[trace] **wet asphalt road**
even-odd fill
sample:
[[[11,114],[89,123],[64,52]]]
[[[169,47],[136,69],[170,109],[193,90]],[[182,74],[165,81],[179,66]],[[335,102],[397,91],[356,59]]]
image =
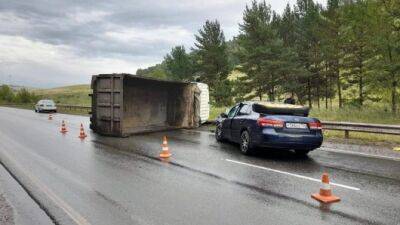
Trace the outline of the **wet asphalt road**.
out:
[[[51,218],[57,224],[220,224],[400,224],[400,161],[334,152],[323,149],[316,150],[305,158],[299,158],[289,152],[272,151],[260,153],[251,157],[241,155],[237,146],[226,143],[217,143],[212,135],[204,131],[190,130],[180,130],[155,133],[124,138],[101,137],[89,131],[89,137],[83,141],[77,138],[81,121],[88,132],[89,117],[56,114],[51,122],[46,114],[39,114],[26,110],[0,107],[0,162],[11,172]],[[330,175],[331,181],[338,185],[332,185],[334,194],[342,198],[342,202],[325,207],[309,197],[311,193],[318,192],[320,184],[312,179],[320,179],[321,173],[327,171]],[[173,155],[169,162],[163,162],[158,159],[163,134],[168,136],[169,146]],[[62,119],[66,120],[69,131],[66,135],[59,134],[59,127]]]

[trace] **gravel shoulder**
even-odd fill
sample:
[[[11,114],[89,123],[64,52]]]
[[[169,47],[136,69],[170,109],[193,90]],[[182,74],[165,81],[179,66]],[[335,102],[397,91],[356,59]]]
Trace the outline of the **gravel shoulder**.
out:
[[[11,206],[5,197],[0,183],[0,224],[3,225],[13,225],[14,223],[14,219],[13,210]]]
[[[15,225],[13,224],[22,225],[49,225],[54,224],[41,208],[32,200],[26,192],[0,163],[0,225]]]
[[[363,142],[358,142],[353,140],[339,139],[329,139],[324,141],[322,147],[327,149],[345,151],[360,153],[387,157],[391,157],[400,159],[400,151],[395,151],[394,149],[395,145],[393,145],[390,143],[380,143],[378,144],[374,143],[370,143],[362,141]]]

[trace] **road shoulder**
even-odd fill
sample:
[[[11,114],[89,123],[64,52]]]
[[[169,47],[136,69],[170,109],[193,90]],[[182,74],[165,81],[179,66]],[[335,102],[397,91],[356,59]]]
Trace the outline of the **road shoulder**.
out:
[[[1,224],[10,225],[16,224],[21,225],[47,225],[54,224],[51,220],[45,213],[30,197],[26,192],[8,172],[0,163],[0,211],[1,215],[0,222]]]

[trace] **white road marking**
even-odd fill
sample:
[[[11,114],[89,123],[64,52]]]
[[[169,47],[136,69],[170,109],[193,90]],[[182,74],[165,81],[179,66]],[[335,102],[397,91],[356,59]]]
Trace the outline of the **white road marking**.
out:
[[[81,215],[77,212],[69,205],[62,199],[58,196],[50,189],[46,186],[42,184],[34,177],[27,173],[26,174],[27,176],[35,186],[39,187],[40,190],[44,193],[57,205],[78,225],[90,225],[90,223]]]
[[[381,156],[379,155],[365,153],[352,151],[343,150],[326,147],[321,147],[321,149],[320,150],[328,152],[342,153],[344,154],[357,155],[369,157],[373,158],[386,159],[398,161],[400,161],[400,157]]]
[[[278,170],[260,166],[252,164],[242,162],[234,160],[228,159],[224,159],[228,162],[234,163],[247,166],[264,170],[278,173],[295,177],[316,182],[321,183],[321,180],[319,179],[314,178],[296,174]],[[330,184],[336,186],[352,190],[358,191],[360,190],[359,188],[341,184],[330,182]]]

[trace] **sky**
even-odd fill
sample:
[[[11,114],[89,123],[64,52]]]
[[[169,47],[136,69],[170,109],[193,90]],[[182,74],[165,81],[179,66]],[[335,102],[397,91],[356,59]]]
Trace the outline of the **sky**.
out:
[[[207,19],[220,21],[227,40],[238,34],[238,25],[241,21],[243,10],[250,1],[240,0],[115,0],[111,1],[95,0],[0,0],[0,83],[4,83],[39,88],[47,88],[68,85],[90,83],[91,75],[103,73],[129,73],[134,74],[138,68],[145,68],[160,62],[167,53],[176,45],[183,45],[188,49],[193,46],[195,33],[199,30]],[[266,0],[273,10],[281,14],[287,3],[293,4],[297,0]]]

